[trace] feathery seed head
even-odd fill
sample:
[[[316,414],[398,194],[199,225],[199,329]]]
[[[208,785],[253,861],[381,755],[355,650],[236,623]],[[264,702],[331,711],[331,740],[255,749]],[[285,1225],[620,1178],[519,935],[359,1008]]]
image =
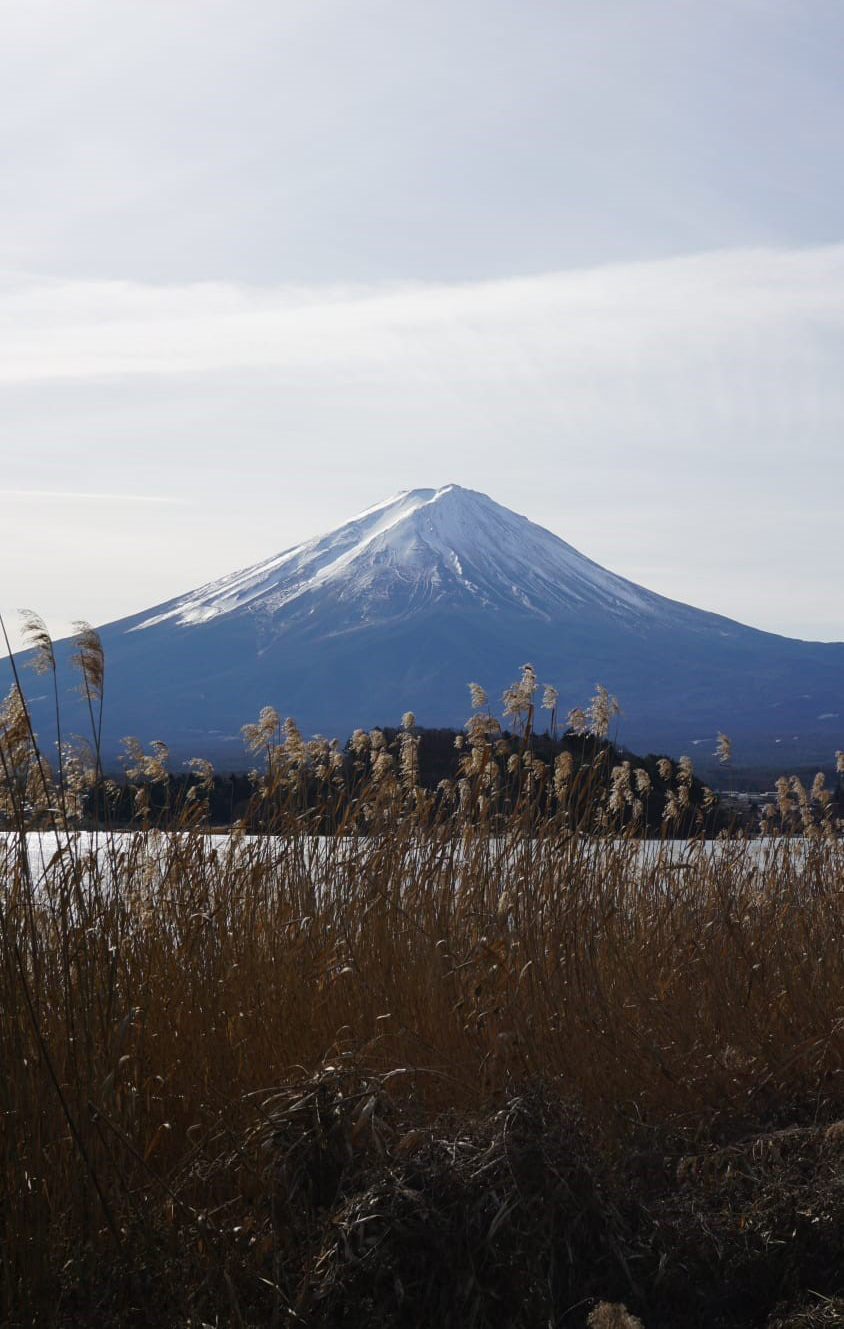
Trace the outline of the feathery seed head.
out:
[[[487,695],[483,687],[475,682],[470,682],[468,685],[470,693],[471,703],[473,709],[484,708],[487,704]]]
[[[88,623],[84,621],[74,622],[76,633],[75,640],[76,650],[71,657],[71,662],[80,670],[82,677],[81,689],[84,695],[99,699],[102,695],[104,676],[104,653],[98,632]]]
[[[277,710],[272,706],[263,706],[259,714],[259,723],[262,729],[267,736],[271,736],[273,732],[279,728],[280,722],[279,716]]]
[[[252,753],[271,743],[278,730],[280,722],[277,711],[272,706],[264,706],[260,712],[257,722],[244,725],[241,730],[247,751]]]
[[[613,811],[620,810],[621,805],[631,802],[633,797],[631,781],[631,764],[628,760],[612,768],[611,775],[611,787],[610,806]]]
[[[8,753],[23,743],[28,745],[29,737],[28,717],[24,701],[19,689],[13,685],[0,705],[0,740]]]
[[[476,775],[486,768],[486,758],[485,749],[481,746],[472,746],[469,752],[463,759],[461,763],[461,771],[467,775]]]
[[[382,781],[393,771],[393,759],[391,755],[382,748],[375,756],[372,767],[372,774],[374,779],[378,782]]]
[[[618,701],[603,685],[599,683],[587,709],[587,714],[589,721],[588,729],[595,737],[605,737],[609,730],[610,724],[614,716],[621,713]]]
[[[418,784],[419,772],[418,751],[419,739],[407,730],[402,734],[400,746],[400,766],[402,782],[407,790],[412,789]]]
[[[292,717],[286,717],[281,727],[284,741],[284,756],[289,765],[300,769],[307,764],[309,755],[308,750],[295,721]]]
[[[145,756],[142,745],[136,736],[125,736],[122,740],[123,752],[122,761],[127,779],[133,780],[142,778],[144,771],[144,762]]]
[[[531,664],[527,663],[521,666],[521,678],[509,686],[502,695],[505,716],[513,716],[517,721],[529,715],[534,703],[534,697],[537,686],[536,674]]]
[[[574,761],[572,753],[565,750],[556,757],[554,765],[554,785],[555,791],[558,796],[562,795],[569,783],[573,771]]]
[[[721,763],[728,763],[731,757],[731,748],[732,746],[730,738],[723,732],[719,732],[717,736],[716,750],[714,755],[717,755]]]
[[[646,795],[651,792],[652,784],[648,771],[643,768],[637,768],[634,774],[635,786],[638,793],[642,795]]]
[[[204,790],[208,790],[213,786],[214,769],[211,763],[207,759],[195,757],[188,760],[186,764],[198,779],[198,787]]]
[[[327,761],[330,748],[329,741],[324,735],[317,735],[306,743],[305,747],[308,758],[314,763]]]
[[[574,707],[567,713],[567,722],[570,729],[577,735],[581,736],[587,734],[589,726],[586,713],[582,707]]]
[[[152,752],[146,753],[140,741],[135,736],[127,736],[122,741],[123,752],[122,761],[127,778],[131,781],[147,783],[166,783],[169,777],[165,768],[169,753],[167,746],[161,740],[153,740],[150,745]],[[136,796],[136,806],[139,811],[148,806],[148,798],[139,800]]]
[[[169,779],[166,764],[169,758],[169,750],[166,744],[161,740],[151,740],[150,745],[151,752],[146,756],[145,769],[146,778],[153,783],[164,783]]]
[[[55,672],[56,665],[52,639],[42,618],[30,610],[20,610],[23,620],[22,631],[27,647],[35,652],[30,665],[38,675],[48,672]]]
[[[678,819],[680,812],[680,805],[676,794],[674,790],[668,788],[665,798],[665,804],[662,819],[669,822]]]
[[[260,744],[260,740],[258,736],[259,728],[257,724],[250,722],[241,726],[241,732],[245,748],[250,753],[255,751]]]
[[[794,794],[800,807],[803,808],[808,805],[808,796],[805,788],[802,782],[798,776],[793,775],[790,782],[792,791]]]
[[[544,687],[541,707],[545,709],[552,711],[557,708],[558,698],[558,692],[557,688],[550,684],[546,684]]]
[[[500,730],[499,722],[492,717],[484,714],[474,713],[467,721],[465,726],[469,744],[473,746],[486,745],[491,737],[497,735]]]

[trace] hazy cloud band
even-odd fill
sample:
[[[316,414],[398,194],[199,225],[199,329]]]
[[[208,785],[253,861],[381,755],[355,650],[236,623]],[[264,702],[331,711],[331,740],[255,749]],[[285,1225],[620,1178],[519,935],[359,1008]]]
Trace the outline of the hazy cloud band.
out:
[[[35,277],[8,278],[0,289],[0,382],[23,383],[43,380],[212,373],[228,370],[267,370],[299,373],[401,373],[498,378],[503,371],[518,379],[560,369],[634,371],[654,362],[670,367],[695,356],[728,360],[738,349],[745,359],[769,363],[787,341],[808,350],[825,347],[844,332],[844,244],[797,250],[739,250],[477,283],[380,285],[348,287],[266,287],[217,284],[150,286],[127,282],[56,281]]]

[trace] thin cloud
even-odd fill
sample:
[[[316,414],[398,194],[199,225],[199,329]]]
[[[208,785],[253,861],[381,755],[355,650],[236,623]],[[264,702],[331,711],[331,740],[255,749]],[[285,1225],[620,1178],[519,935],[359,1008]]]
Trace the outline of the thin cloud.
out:
[[[129,493],[115,493],[9,488],[0,488],[0,497],[11,497],[37,501],[48,500],[93,501],[173,505],[186,506],[189,501],[180,497],[149,495],[141,495]]]
[[[789,343],[802,350],[844,332],[844,244],[809,248],[732,250],[483,282],[378,284],[352,287],[252,286],[213,283],[161,286],[122,282],[57,281],[22,277],[7,282],[0,298],[0,381],[9,384],[147,376],[166,377],[250,371],[323,378],[332,374],[392,379],[397,374],[456,382],[585,373],[663,371],[699,360],[733,362],[737,353],[748,370],[770,370],[770,354]]]

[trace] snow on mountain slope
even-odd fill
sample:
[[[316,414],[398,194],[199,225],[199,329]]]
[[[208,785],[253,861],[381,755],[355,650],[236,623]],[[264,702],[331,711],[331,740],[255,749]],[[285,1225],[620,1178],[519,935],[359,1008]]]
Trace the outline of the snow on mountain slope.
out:
[[[442,488],[405,491],[364,512],[336,530],[170,602],[132,627],[135,632],[169,621],[188,626],[245,609],[287,623],[304,604],[311,612],[311,597],[320,592],[355,613],[341,615],[336,629],[398,619],[428,603],[470,599],[487,608],[516,608],[550,621],[557,610],[589,605],[616,616],[663,617],[673,604],[601,568],[556,536],[479,493],[451,484]]]

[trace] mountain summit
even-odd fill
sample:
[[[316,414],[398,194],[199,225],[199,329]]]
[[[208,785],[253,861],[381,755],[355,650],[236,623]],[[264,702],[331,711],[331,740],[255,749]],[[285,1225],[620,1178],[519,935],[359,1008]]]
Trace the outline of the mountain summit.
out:
[[[460,725],[468,714],[468,681],[481,681],[494,699],[529,658],[541,679],[557,685],[563,710],[587,699],[598,680],[619,696],[624,712],[619,738],[633,748],[710,756],[718,728],[731,733],[741,763],[827,761],[844,736],[844,644],[809,643],[768,634],[664,598],[602,568],[558,537],[476,491],[452,485],[401,492],[330,532],[182,596],[101,629],[107,665],[105,749],[110,757],[125,733],[164,738],[176,756],[205,755],[229,767],[244,764],[239,729],[267,703],[296,718],[303,730],[345,737],[354,725],[392,724],[410,707],[422,725]],[[35,705],[36,725],[46,735],[50,712]]]

